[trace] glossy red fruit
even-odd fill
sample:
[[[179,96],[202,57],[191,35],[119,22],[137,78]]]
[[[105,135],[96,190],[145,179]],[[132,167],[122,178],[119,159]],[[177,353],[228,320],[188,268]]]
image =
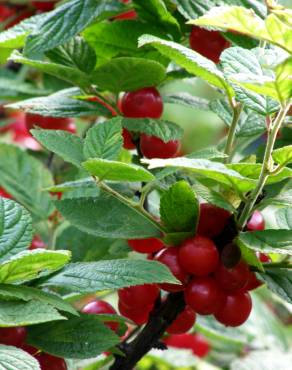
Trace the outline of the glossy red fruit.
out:
[[[13,197],[8,193],[6,191],[4,188],[0,187],[0,197],[10,199]]]
[[[116,310],[108,303],[102,300],[96,300],[94,301],[89,303],[85,306],[83,307],[81,311],[82,313],[91,314],[117,314]],[[114,331],[118,329],[119,324],[116,322],[105,322],[105,323],[108,327]]]
[[[223,291],[222,291],[213,277],[201,277],[197,278],[193,278],[187,286],[185,290],[185,300],[188,305],[197,313],[203,315],[213,314],[219,310],[223,306],[225,302],[226,296]]]
[[[27,344],[25,344],[21,346],[21,349],[33,356],[36,357],[41,351],[35,347],[31,346]]]
[[[264,284],[259,280],[257,278],[255,273],[251,271],[249,277],[247,284],[244,289],[245,290],[250,291],[256,289]]]
[[[219,254],[215,245],[212,240],[205,237],[195,236],[196,237],[187,240],[183,243],[179,249],[179,263],[182,268],[188,273],[198,276],[206,276],[211,273],[215,271],[219,263]]]
[[[206,237],[213,238],[220,234],[223,230],[226,225],[228,220],[231,215],[229,212],[224,209],[218,207],[214,205],[206,203],[202,203],[204,204],[200,204],[200,214],[198,226],[197,231],[198,234]]]
[[[257,210],[255,211],[254,211],[250,219],[247,224],[247,229],[250,231],[261,231],[265,229],[265,221],[261,212]]]
[[[123,146],[125,149],[132,150],[136,148],[136,146],[133,142],[132,140],[132,136],[130,132],[126,129],[123,129],[122,133],[123,139]]]
[[[152,158],[165,158],[163,159],[175,157],[178,150],[180,146],[180,142],[177,140],[172,140],[165,143],[164,141],[157,137],[144,134],[141,134],[140,139],[140,148],[142,153],[144,157],[151,159]]]
[[[192,349],[193,353],[197,356],[201,358],[203,358],[207,356],[210,350],[210,346],[209,343],[203,335],[197,333],[197,334],[194,335],[194,345]]]
[[[221,323],[225,325],[234,327],[242,325],[248,318],[250,314],[252,307],[252,301],[249,293],[245,292],[241,292],[236,294],[227,296],[226,302],[224,306],[215,314],[216,319]]]
[[[159,295],[160,291],[156,284],[147,284],[143,285],[132,286],[118,290],[118,294],[119,298],[123,305],[130,309],[139,308],[143,309],[145,306],[149,306],[154,304]]]
[[[186,306],[184,310],[180,313],[170,326],[168,327],[166,331],[170,334],[182,334],[188,331],[192,328],[194,324],[196,319],[196,315],[194,311],[188,306]]]
[[[137,252],[142,253],[153,253],[158,251],[165,247],[162,241],[156,238],[147,238],[145,239],[134,239],[128,240],[128,244],[131,249]]]
[[[159,284],[159,286],[164,290],[170,292],[175,292],[179,291],[184,290],[186,284],[188,279],[188,275],[186,273],[182,268],[179,263],[178,258],[178,248],[174,247],[169,247],[171,248],[166,248],[162,250],[155,255],[154,260],[166,265],[170,270],[175,277],[182,283],[182,285],[174,284],[167,284],[169,283]]]
[[[138,325],[142,325],[148,321],[149,315],[152,309],[153,309],[153,305],[147,306],[142,307],[144,308],[132,309],[131,309],[124,305],[122,301],[119,300],[118,305],[119,311],[121,315],[131,320]]]
[[[46,247],[46,245],[42,239],[37,235],[35,235],[29,248],[30,250],[39,249],[45,249]]]
[[[194,334],[184,333],[186,334],[175,335],[171,335],[169,336],[164,340],[167,345],[171,347],[186,349],[190,349],[197,356],[201,358],[205,357],[209,352],[210,350],[210,346],[207,340],[200,334]]]
[[[154,87],[149,87],[131,92],[128,92],[124,94],[121,100],[121,110],[125,117],[139,118],[159,118],[162,114],[163,108],[163,104],[161,96],[158,90]]]
[[[193,26],[192,29],[189,40],[191,49],[192,49],[207,58],[211,60],[215,63],[219,63],[219,59],[222,52],[226,48],[230,47],[230,43],[217,31],[212,31],[201,28],[197,26]]]
[[[56,2],[57,1],[32,1],[32,5],[37,9],[43,11],[50,11],[54,9]]]
[[[36,356],[36,358],[38,361],[40,365],[41,370],[67,370],[67,366],[65,360],[61,358],[45,353],[41,353],[41,354]]]
[[[27,113],[25,118],[26,120],[26,126],[28,130],[38,127],[45,129],[60,130],[68,131],[69,132],[74,133],[76,132],[76,128],[74,123],[73,122],[70,118],[50,117],[46,117],[39,115],[35,114]]]
[[[250,273],[249,267],[242,259],[237,265],[232,268],[227,268],[221,264],[218,268],[215,273],[215,277],[220,287],[225,291],[229,293],[234,293],[245,287],[249,279]]]
[[[26,338],[27,332],[25,327],[11,327],[7,328],[0,328],[0,344],[5,345],[11,346],[20,347],[24,344]]]
[[[272,260],[269,256],[265,254],[260,252],[256,252],[256,254],[258,258],[261,261],[259,262],[266,263],[271,263],[272,261]]]
[[[117,16],[113,17],[113,19],[118,20],[128,20],[135,19],[137,18],[137,14],[135,10],[130,10],[125,12],[121,14],[120,14]]]

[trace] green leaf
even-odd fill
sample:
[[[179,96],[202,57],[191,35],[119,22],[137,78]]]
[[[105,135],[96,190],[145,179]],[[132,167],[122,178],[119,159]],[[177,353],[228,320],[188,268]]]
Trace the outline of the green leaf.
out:
[[[44,276],[53,272],[61,268],[70,261],[70,252],[66,251],[55,251],[35,249],[37,250],[21,252],[0,265],[0,283],[10,284],[13,283],[18,283],[32,280],[40,276]]]
[[[292,303],[292,270],[284,268],[272,268],[270,269],[266,269],[265,273],[260,274],[261,277],[267,285],[269,289],[289,303]]]
[[[9,346],[0,345],[0,367],[4,370],[40,370],[39,362],[33,357],[27,353],[27,352],[15,347]]]
[[[177,9],[178,11],[184,18],[189,20],[194,19],[204,14],[214,6],[215,6],[215,1],[205,0],[174,0],[177,5]]]
[[[275,216],[277,224],[277,226],[281,229],[285,229],[292,230],[292,209],[291,207],[289,208],[280,208],[280,209],[276,211]]]
[[[81,138],[76,135],[70,133],[62,130],[52,130],[38,129],[34,129],[30,131],[32,134],[45,148],[61,157],[63,160],[71,163],[78,167],[80,166],[84,159],[83,152],[83,142]]]
[[[182,92],[178,93],[170,94],[163,96],[163,102],[166,104],[171,104],[180,105],[201,110],[208,110],[208,100],[195,96],[192,95],[186,92]]]
[[[25,326],[30,325],[57,320],[66,320],[66,317],[62,316],[54,307],[38,300],[30,300],[27,302],[20,301],[1,301],[0,310],[0,327],[10,327]]]
[[[274,349],[265,350],[259,351],[255,351],[251,352],[246,356],[242,358],[235,359],[231,364],[230,370],[247,370],[251,369],[256,370],[273,370],[277,368],[284,370],[289,370],[291,365],[292,355],[289,353],[278,350],[276,348]]]
[[[139,47],[146,45],[151,45],[157,49],[162,55],[164,55],[180,66],[187,70],[188,72],[205,80],[212,85],[220,88],[226,90],[228,94],[232,94],[232,89],[230,88],[225,80],[223,73],[218,69],[215,63],[206,58],[202,56],[198,53],[175,42],[165,40],[154,36],[148,35],[144,35],[139,38]]]
[[[183,134],[183,129],[176,124],[168,121],[162,120],[145,118],[141,119],[133,118],[122,118],[121,120],[122,126],[128,130],[133,132],[144,133],[148,135],[158,137],[165,142],[172,140],[182,139],[181,138]]]
[[[104,13],[109,15],[120,9],[121,6],[115,2],[111,1],[105,2],[101,0],[72,0],[58,7],[53,11],[51,11],[39,27],[35,29],[28,39],[25,46],[25,54],[33,57],[38,55],[65,43],[78,34],[97,17]]]
[[[49,278],[41,284],[44,286],[64,287],[72,292],[88,293],[97,291],[119,289],[125,287],[150,283],[177,283],[176,279],[170,272],[166,266],[155,261],[121,259],[119,260],[114,260],[94,262],[88,262],[69,264],[60,272]]]
[[[39,114],[43,116],[56,117],[79,117],[93,115],[102,115],[106,116],[112,113],[104,106],[96,102],[88,101],[75,98],[73,96],[79,96],[82,94],[79,88],[68,88],[48,96],[30,99],[7,105],[7,107],[15,109],[20,109],[33,114]],[[0,80],[0,87],[1,85],[1,78]]]
[[[277,162],[279,165],[284,166],[292,162],[292,145],[288,145],[278,149],[276,149],[272,152],[272,156],[275,162]]]
[[[19,81],[16,76],[12,75],[10,77],[7,73],[7,76],[0,77],[0,98],[4,100],[9,99],[9,100],[20,99],[27,99],[31,97],[39,96],[48,94],[51,91],[47,90],[38,88],[34,85],[32,83]]]
[[[151,169],[155,168],[172,167],[178,168],[192,172],[201,177],[211,179],[226,186],[234,189],[239,192],[244,192],[253,189],[256,183],[256,181],[243,176],[239,173],[229,168],[223,164],[204,159],[194,159],[182,157],[183,158],[163,159],[151,159],[153,160],[144,159],[143,162],[149,164],[149,168]]]
[[[93,200],[89,198],[68,199],[56,202],[56,207],[68,221],[82,231],[97,236],[108,238],[122,238],[126,239],[154,237],[159,237],[161,234],[157,226],[137,210],[126,204],[112,195],[100,190],[100,196]]]
[[[90,78],[93,83],[98,85],[99,88],[103,90],[108,90],[113,92],[130,91],[139,89],[143,87],[159,85],[166,77],[165,67],[158,62],[141,58],[127,57],[119,57],[121,58],[116,58],[102,65],[93,71]]]
[[[10,285],[6,284],[0,284],[0,294],[1,300],[18,300],[27,301],[34,300],[39,301],[52,306],[58,310],[70,313],[74,315],[78,315],[77,311],[71,305],[55,294],[46,292],[35,288],[23,286]]]
[[[20,63],[37,69],[43,72],[51,75],[60,79],[81,87],[86,87],[90,85],[89,76],[83,72],[71,67],[65,66],[58,64],[50,62],[43,61],[30,59],[25,57],[15,50],[9,59],[17,63]]]
[[[8,259],[14,255],[28,248],[32,240],[32,222],[29,212],[17,203],[9,199],[0,198],[0,263]]]
[[[122,132],[121,119],[118,117],[112,119],[98,124],[88,130],[85,140],[84,145],[84,156],[87,158],[95,158],[95,157],[113,160],[117,159],[123,145]]]
[[[124,181],[134,182],[139,181],[143,181],[147,182],[149,181],[153,181],[155,178],[151,173],[142,167],[134,164],[129,164],[116,161],[112,161],[98,158],[94,158],[82,163],[82,166],[92,175],[98,177],[99,180]]]
[[[162,222],[166,226],[169,231],[195,231],[199,216],[199,204],[194,192],[190,186],[186,181],[182,180],[172,185],[162,196],[160,200],[160,214]]]
[[[52,175],[50,173],[41,162],[29,155],[18,147],[1,143],[0,146],[0,170],[1,174],[0,179],[0,186],[4,187],[13,197],[17,201],[23,205],[31,212],[35,220],[39,220],[46,219],[53,212],[53,207],[51,199],[49,195],[42,191],[42,189],[53,185]]]
[[[238,239],[239,243],[244,245],[246,247],[255,251],[259,251],[265,253],[277,253],[281,254],[292,255],[292,230],[278,229],[280,230],[269,230],[250,232],[241,232]]]
[[[218,150],[216,147],[212,146],[207,148],[201,149],[186,155],[187,158],[192,158],[213,160],[225,158],[227,157],[226,154]]]
[[[73,38],[66,43],[58,47],[47,52],[46,54],[53,62],[81,70],[82,72],[89,73],[94,69],[96,62],[96,56],[94,51],[88,43],[80,36],[75,36],[77,37]]]
[[[96,357],[96,356],[119,343],[119,337],[114,332],[104,325],[98,317],[98,315],[85,315],[85,314],[78,318],[73,318],[67,321],[44,324],[35,326],[29,330],[28,343],[39,348],[44,351],[48,352],[60,357],[79,359],[83,359]]]

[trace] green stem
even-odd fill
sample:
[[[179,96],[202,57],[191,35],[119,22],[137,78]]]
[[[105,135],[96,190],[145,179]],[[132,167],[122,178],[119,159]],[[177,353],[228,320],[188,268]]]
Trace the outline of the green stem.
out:
[[[285,118],[287,112],[289,108],[289,103],[280,110],[275,120],[268,129],[268,135],[263,162],[259,178],[257,185],[250,195],[240,216],[238,220],[238,226],[243,229],[255,204],[258,197],[261,193],[265,185],[268,178],[273,172],[273,168],[274,162],[273,163],[272,153],[276,138],[279,130]]]
[[[231,161],[231,155],[234,143],[236,130],[237,125],[243,108],[242,104],[238,103],[234,105],[233,106],[233,117],[231,125],[229,131],[226,144],[224,153],[228,156],[225,161],[225,163],[230,163]]]

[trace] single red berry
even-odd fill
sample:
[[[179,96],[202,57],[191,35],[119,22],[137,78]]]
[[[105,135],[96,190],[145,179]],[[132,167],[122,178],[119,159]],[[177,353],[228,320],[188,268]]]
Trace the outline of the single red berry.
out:
[[[114,17],[113,18],[113,19],[118,20],[128,20],[135,19],[137,18],[137,14],[135,10],[130,10],[128,11],[127,11]]]
[[[206,276],[211,273],[215,271],[219,263],[219,254],[217,250],[216,246],[213,241],[205,237],[195,236],[196,237],[187,240],[183,243],[179,249],[178,257],[180,266],[188,273],[193,274],[197,276]]]
[[[164,141],[157,137],[144,134],[141,134],[140,139],[140,148],[142,153],[145,157],[150,159],[153,158],[165,158],[163,159],[175,157],[178,150],[180,146],[180,142],[177,140],[172,140],[165,143]]]
[[[27,332],[25,327],[12,327],[6,328],[2,327],[1,329],[0,327],[0,344],[5,345],[11,346],[20,347],[24,344],[26,338]]]
[[[256,252],[256,254],[257,256],[260,261],[260,262],[265,263],[271,263],[272,261],[272,259],[266,254],[260,252]]]
[[[184,290],[186,284],[188,279],[188,275],[186,273],[182,268],[179,263],[178,258],[178,248],[172,247],[166,248],[161,250],[155,255],[154,260],[166,265],[170,270],[175,277],[182,283],[182,285],[176,284],[168,284],[170,283],[158,284],[163,290],[171,292],[175,292],[179,291]]]
[[[215,273],[215,277],[218,283],[223,290],[229,293],[234,293],[245,287],[249,279],[250,273],[249,267],[242,259],[237,265],[232,268],[227,268],[221,264],[219,266]]]
[[[200,204],[200,213],[198,226],[197,231],[198,234],[206,237],[213,238],[220,234],[223,230],[226,225],[228,220],[231,216],[229,212],[224,209],[218,207],[214,205],[206,203],[202,203],[204,204]]]
[[[236,294],[227,296],[226,302],[224,306],[220,310],[215,313],[215,318],[221,323],[225,325],[234,327],[242,325],[248,318],[250,314],[252,307],[252,301],[249,293],[245,292],[241,292]]]
[[[0,187],[0,197],[10,199],[13,197],[8,193],[6,191],[4,188]]]
[[[226,48],[230,47],[230,43],[217,31],[212,31],[201,28],[197,26],[193,26],[192,29],[189,40],[191,49],[197,52],[203,56],[211,60],[215,63],[219,63],[219,59],[222,52]]]
[[[123,129],[122,133],[123,139],[123,147],[126,149],[131,150],[136,148],[136,147],[132,140],[132,136],[130,132],[126,129]]]
[[[198,278],[193,278],[187,286],[185,290],[185,300],[188,305],[197,313],[203,315],[213,314],[223,306],[225,302],[226,296],[223,291],[222,291],[213,277],[200,277]]]
[[[38,249],[42,248],[40,249],[45,249],[46,247],[46,245],[42,239],[37,235],[35,235],[29,248],[31,250]]]
[[[247,229],[250,231],[261,231],[265,229],[265,221],[261,212],[257,210],[253,212],[253,213],[247,224]]]
[[[130,92],[125,93],[122,98],[121,103],[121,110],[125,117],[139,118],[159,118],[162,114],[163,108],[163,104],[161,96],[158,90],[154,87],[148,87],[136,91]]]
[[[156,238],[147,238],[145,239],[134,239],[128,240],[128,244],[132,250],[133,250],[140,253],[153,253],[158,251],[164,248],[164,245],[162,241]]]
[[[168,336],[164,341],[168,346],[177,348],[188,349],[192,350],[193,353],[197,356],[201,358],[205,357],[209,352],[210,350],[210,346],[207,340],[201,334],[197,334],[183,333],[185,334],[172,335]]]
[[[74,122],[69,118],[51,117],[47,117],[35,114],[27,113],[25,118],[26,122],[26,126],[28,130],[30,130],[36,127],[39,127],[44,129],[61,130],[67,131],[72,133],[76,133],[76,128]]]
[[[197,333],[197,334],[194,335],[194,344],[192,350],[195,355],[201,358],[203,358],[207,356],[210,350],[210,346],[209,343],[203,335]]]
[[[255,273],[251,271],[249,277],[249,279],[246,286],[244,288],[245,291],[250,291],[255,289],[263,285],[263,283],[257,278]]]
[[[65,360],[61,358],[45,353],[42,353],[36,356],[36,358],[40,365],[41,370],[67,370],[67,366]]]
[[[82,313],[91,314],[117,314],[116,310],[108,303],[102,300],[96,300],[94,301],[89,303],[85,306],[83,307],[81,311]],[[108,327],[114,331],[118,329],[119,324],[116,322],[105,322],[105,323]]]
[[[53,10],[55,5],[56,1],[32,1],[32,5],[37,9],[46,12],[44,11],[49,11]]]
[[[119,311],[121,315],[131,320],[138,325],[142,325],[148,321],[149,315],[152,309],[153,309],[153,305],[145,306],[142,308],[138,308],[132,309],[125,306],[121,300],[119,300],[118,305]]]
[[[121,302],[130,309],[134,309],[139,308],[143,309],[143,307],[153,305],[159,295],[160,291],[156,284],[147,284],[143,285],[132,286],[118,290],[118,295]]]
[[[241,251],[239,247],[234,243],[233,242],[224,246],[222,250],[220,258],[223,265],[227,268],[231,268],[235,266],[240,262],[241,258]]]
[[[196,315],[194,311],[188,306],[185,307],[185,308],[177,317],[167,329],[166,331],[170,334],[182,334],[188,331],[192,328],[194,324],[196,319]]]

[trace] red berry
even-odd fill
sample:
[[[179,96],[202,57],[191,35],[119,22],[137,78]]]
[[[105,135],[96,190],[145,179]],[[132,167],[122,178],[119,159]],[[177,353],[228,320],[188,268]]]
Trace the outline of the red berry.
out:
[[[202,277],[198,278],[193,278],[187,286],[185,290],[185,300],[188,305],[197,313],[203,315],[213,314],[224,305],[226,296],[220,288],[217,283],[213,277]]]
[[[221,323],[225,325],[234,327],[239,326],[245,322],[248,318],[250,314],[252,307],[252,302],[249,293],[245,292],[241,292],[234,295],[227,296],[226,302],[224,306],[215,314],[216,319]]]
[[[40,350],[35,347],[31,346],[27,344],[23,344],[25,345],[21,346],[21,349],[33,356],[36,357],[40,352]]]
[[[161,96],[157,89],[154,87],[148,87],[136,91],[130,92],[125,93],[121,101],[121,110],[123,114],[127,117],[138,118],[160,118],[163,110],[163,104]]]
[[[189,40],[191,49],[192,49],[207,58],[211,60],[215,63],[219,63],[219,59],[222,52],[226,48],[230,47],[230,43],[217,31],[212,31],[201,28],[197,26],[193,26],[192,29]]]
[[[246,290],[250,291],[255,289],[263,285],[263,283],[259,280],[257,278],[255,273],[251,271],[250,273],[248,282],[244,289],[246,292]]]
[[[254,211],[250,219],[247,224],[247,229],[250,231],[261,231],[265,229],[265,221],[261,212],[257,210],[255,211]]]
[[[143,306],[145,307],[136,309],[138,308],[133,309],[129,308],[123,304],[123,302],[119,300],[118,307],[119,307],[119,311],[122,316],[126,317],[131,320],[138,325],[142,325],[148,321],[149,314],[153,308],[153,305],[147,306]]]
[[[65,360],[61,358],[53,356],[49,354],[45,353],[42,353],[36,356],[36,358],[40,365],[41,370],[67,370],[67,366]]]
[[[157,285],[153,284],[147,284],[143,285],[139,285],[125,288],[118,290],[118,295],[121,302],[130,309],[139,308],[143,309],[146,305],[147,306],[153,305],[159,295],[159,289]]]
[[[208,354],[210,350],[210,346],[206,339],[200,334],[194,334],[184,333],[186,334],[175,335],[171,335],[169,336],[164,340],[167,345],[172,347],[179,348],[188,349],[192,350],[193,353],[199,357],[203,358],[204,357]]]
[[[113,17],[113,19],[118,20],[128,20],[135,19],[137,18],[137,14],[135,10],[130,10],[125,12],[121,14],[120,14],[117,16]]]
[[[153,253],[158,251],[165,247],[162,241],[156,238],[147,238],[145,239],[134,239],[128,240],[128,244],[132,250],[133,250],[140,253]]]
[[[55,5],[56,1],[32,1],[32,5],[39,10],[44,11],[49,11],[53,10]]]
[[[30,130],[36,127],[39,127],[44,129],[61,130],[67,131],[72,133],[76,133],[76,128],[74,122],[69,118],[51,117],[47,117],[35,114],[27,113],[25,118],[26,120],[26,126],[28,130]]]
[[[12,198],[10,194],[6,192],[4,188],[0,187],[0,197],[10,199]]]
[[[229,212],[224,209],[218,207],[214,205],[206,203],[202,203],[204,204],[200,204],[200,214],[198,226],[197,231],[198,234],[206,237],[213,238],[220,234],[223,230],[226,225],[229,218],[231,216]]]
[[[195,322],[196,316],[195,312],[188,306],[185,307],[185,308],[177,317],[167,329],[166,331],[170,334],[181,334],[186,332],[190,330],[193,326]]]
[[[177,140],[172,140],[165,143],[164,141],[157,137],[153,136],[149,136],[145,134],[141,134],[140,139],[140,148],[142,153],[145,157],[150,159],[153,158],[170,158],[175,157],[178,150],[180,146],[180,142]]]
[[[242,259],[237,265],[232,268],[227,268],[221,264],[218,268],[215,273],[215,277],[218,283],[223,290],[229,293],[234,293],[245,287],[249,279],[250,273],[249,267]]]
[[[84,305],[83,309],[80,311],[87,314],[117,314],[116,310],[108,303],[104,301],[100,300],[96,300],[95,301],[88,303],[85,307]],[[105,323],[108,327],[114,331],[118,329],[119,324],[115,322],[105,322]]]
[[[179,249],[179,253],[178,257],[180,266],[188,273],[193,274],[197,276],[205,276],[215,271],[219,263],[219,254],[215,245],[211,239],[199,236],[194,237],[194,238],[187,240],[183,243]]]
[[[26,328],[22,327],[12,327],[6,328],[2,327],[1,329],[0,327],[0,344],[13,346],[20,347],[24,344],[26,338],[26,334],[27,334]]]
[[[272,260],[269,256],[265,254],[260,252],[256,252],[256,254],[258,258],[261,261],[259,262],[266,263],[271,263],[272,261]]]
[[[170,270],[172,273],[183,285],[173,284],[164,283],[159,285],[163,290],[171,292],[175,292],[179,291],[184,290],[186,284],[188,279],[188,275],[185,272],[180,265],[178,261],[178,248],[172,247],[168,248],[166,248],[162,250],[155,255],[154,260],[166,265]]]
[[[210,350],[210,346],[208,341],[207,341],[203,335],[199,334],[195,334],[194,337],[194,345],[192,349],[193,353],[199,357],[201,358],[206,357]]]
[[[4,5],[0,5],[0,22],[5,22],[7,19],[11,17],[15,14],[15,10],[11,7]]]
[[[123,139],[123,147],[126,149],[131,150],[136,148],[135,144],[133,143],[131,134],[127,129],[123,129],[122,133]]]
[[[46,248],[46,245],[43,240],[42,241],[38,235],[35,235],[29,248],[30,250],[39,249],[39,248],[44,249]]]

